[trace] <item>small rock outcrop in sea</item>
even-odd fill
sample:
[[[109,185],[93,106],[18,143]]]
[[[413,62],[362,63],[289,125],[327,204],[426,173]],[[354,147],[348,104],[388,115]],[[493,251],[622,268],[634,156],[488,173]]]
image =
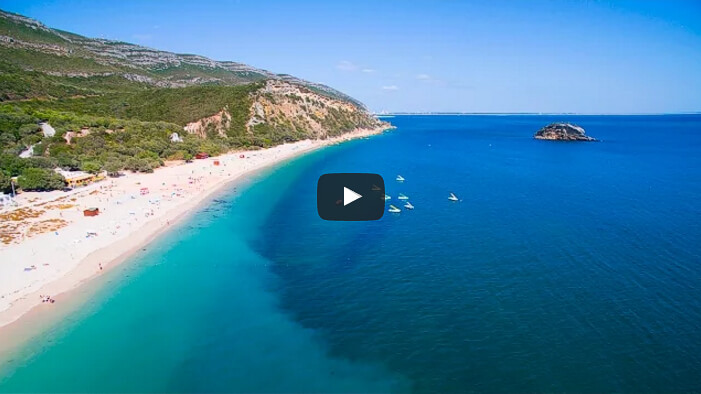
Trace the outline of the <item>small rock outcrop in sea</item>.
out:
[[[542,128],[535,133],[534,137],[535,139],[550,140],[573,141],[597,141],[595,138],[585,135],[585,130],[581,127],[567,123],[552,123]]]

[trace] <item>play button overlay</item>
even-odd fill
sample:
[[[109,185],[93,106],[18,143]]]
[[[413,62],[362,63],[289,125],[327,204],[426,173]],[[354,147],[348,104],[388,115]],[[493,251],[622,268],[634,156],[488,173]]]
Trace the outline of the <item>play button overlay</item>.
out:
[[[321,176],[318,181],[317,188],[317,208],[319,216],[324,220],[339,221],[363,221],[380,219],[384,213],[384,203],[385,187],[383,178],[379,174],[363,173],[329,173]]]
[[[344,196],[343,205],[345,206],[355,201],[363,196],[345,187],[344,188]]]

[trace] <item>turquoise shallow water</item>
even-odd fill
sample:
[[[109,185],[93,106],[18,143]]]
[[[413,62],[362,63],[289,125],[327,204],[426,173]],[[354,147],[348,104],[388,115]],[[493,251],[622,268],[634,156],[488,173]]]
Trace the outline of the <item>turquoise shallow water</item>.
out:
[[[557,143],[531,140],[532,131],[558,118],[543,116],[407,116],[390,119],[399,128],[382,136],[328,148],[284,165],[247,183],[244,193],[230,191],[108,277],[93,297],[0,364],[0,391],[343,391],[347,392],[390,391],[442,392],[473,391],[535,391],[620,392],[701,390],[701,212],[701,116],[567,116],[603,143]],[[390,195],[407,194],[417,209],[366,223],[322,222],[315,213],[315,186],[320,173],[349,171],[381,173]],[[462,199],[455,204],[446,199],[451,190]],[[398,173],[407,179],[402,185],[393,181]]]

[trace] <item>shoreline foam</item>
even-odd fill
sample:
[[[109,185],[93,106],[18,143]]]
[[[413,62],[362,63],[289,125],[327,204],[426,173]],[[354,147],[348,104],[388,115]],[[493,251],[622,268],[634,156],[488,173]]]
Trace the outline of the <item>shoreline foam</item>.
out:
[[[166,232],[176,223],[188,217],[194,209],[209,200],[216,193],[253,173],[325,146],[381,133],[388,129],[363,129],[325,140],[306,140],[255,151],[236,152],[184,165],[171,166],[159,169],[152,174],[129,174],[123,177],[101,182],[81,190],[86,192],[76,198],[77,211],[52,213],[63,217],[63,213],[73,214],[73,220],[56,234],[52,232],[39,235],[16,244],[0,248],[0,322],[0,331],[22,323],[22,317],[42,305],[40,295],[48,295],[60,302],[61,296],[100,275],[100,263],[105,270],[113,269],[155,239]],[[99,204],[108,208],[96,218],[82,218],[82,209]],[[143,187],[149,187],[149,195],[132,198]],[[98,237],[83,239],[87,231],[98,231]],[[37,266],[36,270],[24,273],[24,267]],[[199,178],[196,182],[189,182],[188,177]],[[44,266],[43,261],[51,261],[50,266]],[[158,200],[157,206],[148,201]],[[160,201],[170,194],[168,201]],[[215,160],[220,162],[219,166],[214,165]],[[130,204],[121,205],[120,200]],[[182,193],[177,198],[173,193]],[[177,187],[174,181],[180,181]]]

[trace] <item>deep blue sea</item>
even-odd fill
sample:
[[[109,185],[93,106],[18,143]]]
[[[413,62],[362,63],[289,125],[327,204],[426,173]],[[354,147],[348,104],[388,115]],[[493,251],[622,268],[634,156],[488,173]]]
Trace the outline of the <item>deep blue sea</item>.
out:
[[[95,291],[39,330],[19,349],[0,361],[0,391],[169,392],[520,392],[531,391],[600,392],[701,391],[701,115],[666,116],[400,116],[389,119],[398,128],[383,135],[330,147],[280,165],[226,191],[128,262],[96,280]],[[400,192],[408,195],[416,210],[386,215],[377,222],[324,222],[316,214],[317,177],[326,172],[373,172],[383,175],[393,203]],[[533,132],[551,121],[577,122],[602,143],[569,143],[533,140]],[[455,192],[461,201],[449,202],[448,192]],[[394,180],[399,173],[407,180],[401,184]]]

